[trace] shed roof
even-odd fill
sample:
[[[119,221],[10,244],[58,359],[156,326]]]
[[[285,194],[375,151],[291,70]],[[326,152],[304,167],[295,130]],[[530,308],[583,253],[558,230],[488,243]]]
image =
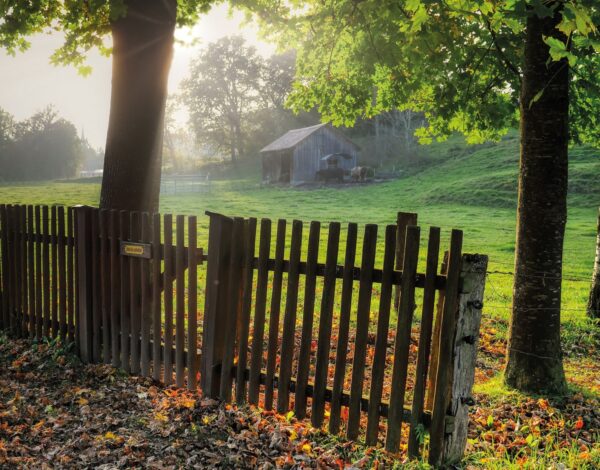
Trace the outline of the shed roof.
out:
[[[308,127],[290,130],[280,137],[268,145],[263,148],[260,152],[265,152],[287,150],[293,148],[305,139],[323,127],[327,127],[335,133],[352,144],[353,145],[358,148],[358,146],[344,135],[340,132],[331,127],[331,125],[325,123]]]

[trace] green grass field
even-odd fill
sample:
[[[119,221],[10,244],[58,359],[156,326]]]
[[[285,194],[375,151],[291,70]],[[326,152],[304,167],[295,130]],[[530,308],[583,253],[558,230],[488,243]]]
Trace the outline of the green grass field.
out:
[[[465,251],[483,253],[490,255],[490,271],[487,284],[485,314],[495,318],[507,318],[510,310],[512,276],[514,253],[518,159],[518,141],[514,133],[497,144],[466,147],[458,137],[422,149],[431,165],[419,172],[409,169],[404,177],[388,182],[336,188],[303,189],[299,188],[261,187],[258,180],[258,161],[250,161],[233,171],[237,178],[213,183],[210,193],[195,193],[164,196],[161,201],[161,212],[198,215],[200,240],[206,242],[208,218],[203,215],[206,209],[228,215],[309,220],[386,224],[393,224],[397,211],[417,212],[422,230],[422,251],[425,251],[428,226],[434,225],[442,227],[442,245],[447,247],[450,229],[456,228],[464,230]],[[570,186],[568,222],[564,255],[563,319],[570,323],[583,323],[595,249],[596,210],[600,204],[600,187],[597,183],[600,172],[600,152],[589,148],[575,147],[570,152]],[[32,184],[6,184],[0,186],[0,203],[88,204],[97,205],[100,185],[92,183],[49,182]],[[378,254],[383,252],[383,229],[380,229]],[[324,233],[321,238],[323,259],[326,237]]]

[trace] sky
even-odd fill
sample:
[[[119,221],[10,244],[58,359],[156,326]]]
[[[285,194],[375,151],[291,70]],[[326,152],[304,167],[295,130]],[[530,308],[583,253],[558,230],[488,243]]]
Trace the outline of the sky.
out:
[[[111,60],[95,52],[90,54],[88,62],[94,69],[89,77],[80,77],[74,67],[57,67],[50,64],[49,59],[53,51],[62,44],[62,36],[58,34],[33,36],[30,40],[32,45],[29,50],[14,57],[8,55],[0,48],[0,106],[19,120],[25,119],[48,105],[54,105],[61,116],[73,122],[94,147],[103,147],[105,142],[109,111],[111,75]],[[259,40],[256,26],[244,24],[244,15],[237,11],[230,17],[226,4],[215,6],[192,30],[177,30],[176,37],[181,40],[177,42],[169,80],[169,93],[176,92],[181,81],[187,76],[189,63],[202,46],[228,35],[241,35],[262,54],[272,54],[276,48]],[[177,117],[181,125],[185,125],[185,114],[180,112]]]

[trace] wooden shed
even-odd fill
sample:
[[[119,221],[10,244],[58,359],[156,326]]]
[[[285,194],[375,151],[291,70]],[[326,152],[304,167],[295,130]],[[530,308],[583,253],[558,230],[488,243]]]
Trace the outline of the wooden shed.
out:
[[[262,177],[264,182],[297,184],[316,181],[317,177],[317,171],[325,169],[328,163],[322,157],[340,152],[348,156],[340,159],[338,165],[345,170],[349,170],[356,166],[360,148],[346,136],[329,124],[320,124],[313,126],[291,130],[262,149]]]

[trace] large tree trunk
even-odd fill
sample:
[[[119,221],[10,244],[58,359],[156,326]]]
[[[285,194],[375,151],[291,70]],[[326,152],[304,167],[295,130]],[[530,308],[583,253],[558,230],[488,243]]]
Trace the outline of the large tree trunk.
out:
[[[596,319],[600,319],[600,209],[599,209],[597,229],[596,254],[592,279],[592,283],[587,310],[588,315],[592,318]]]
[[[562,392],[565,386],[560,337],[560,313],[563,240],[567,215],[568,145],[569,68],[566,61],[550,62],[548,47],[543,41],[544,36],[559,36],[555,28],[561,16],[558,11],[554,18],[540,18],[533,14],[527,20],[524,66],[520,105],[521,121],[521,149],[515,269],[513,292],[513,305],[505,380],[508,385],[527,392]]]
[[[111,105],[100,204],[101,208],[149,211],[157,211],[159,202],[164,114],[167,94],[168,75],[172,59],[177,0],[126,0],[127,15],[115,21],[112,28],[113,44],[113,68]]]

